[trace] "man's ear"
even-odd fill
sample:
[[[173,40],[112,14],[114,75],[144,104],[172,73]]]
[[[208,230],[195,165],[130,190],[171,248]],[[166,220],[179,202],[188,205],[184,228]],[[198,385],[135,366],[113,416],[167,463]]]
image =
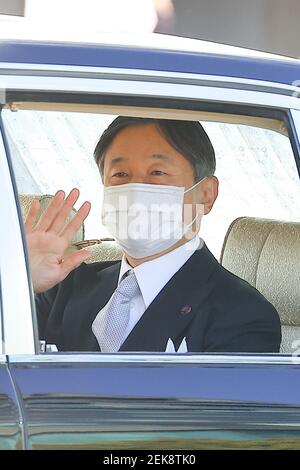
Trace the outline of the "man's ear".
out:
[[[201,186],[201,202],[204,206],[204,215],[208,214],[211,210],[218,196],[219,182],[217,177],[216,176],[212,176],[207,178],[203,181],[203,182]]]

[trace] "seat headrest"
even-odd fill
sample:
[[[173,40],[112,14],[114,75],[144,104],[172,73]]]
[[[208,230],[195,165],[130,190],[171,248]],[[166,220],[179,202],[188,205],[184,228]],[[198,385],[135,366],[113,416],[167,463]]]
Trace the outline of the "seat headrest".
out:
[[[40,208],[38,216],[39,219],[48,206],[50,202],[54,196],[52,195],[42,195],[23,194],[19,194],[19,200],[23,218],[25,220],[31,204],[35,199],[38,199],[40,203]],[[73,238],[71,244],[77,242],[84,240],[84,223],[80,228]],[[77,212],[74,207],[71,214],[68,218],[67,221],[71,220]],[[74,246],[74,250],[76,249]]]
[[[221,262],[225,268],[247,281],[259,290],[276,308],[280,316],[282,325],[300,326],[300,222],[285,222],[273,220],[244,217],[235,220],[230,226],[227,232],[222,249]]]
[[[90,263],[106,261],[118,261],[122,259],[123,253],[122,248],[118,245],[116,241],[112,240],[100,240],[99,239],[100,243],[88,247],[88,251],[90,251],[91,255],[85,263]]]

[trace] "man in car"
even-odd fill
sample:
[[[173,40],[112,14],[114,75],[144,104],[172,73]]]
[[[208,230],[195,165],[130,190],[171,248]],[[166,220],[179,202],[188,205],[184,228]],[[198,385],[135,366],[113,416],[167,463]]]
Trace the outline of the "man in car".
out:
[[[83,204],[72,221],[66,225],[66,220],[80,193],[74,188],[66,198],[63,191],[58,191],[40,220],[36,223],[39,206],[37,200],[32,204],[25,225],[37,310],[40,338],[57,345],[58,350],[114,352],[118,351],[221,352],[279,352],[281,337],[280,321],[276,310],[256,289],[221,266],[198,235],[202,216],[209,213],[218,195],[218,181],[215,175],[215,154],[210,140],[199,122],[120,117],[113,121],[100,138],[95,150],[95,157],[104,185],[102,221],[123,249],[123,259],[119,262],[105,262],[85,264],[90,252],[83,250],[64,254],[74,235],[88,215],[90,208],[89,201]]]

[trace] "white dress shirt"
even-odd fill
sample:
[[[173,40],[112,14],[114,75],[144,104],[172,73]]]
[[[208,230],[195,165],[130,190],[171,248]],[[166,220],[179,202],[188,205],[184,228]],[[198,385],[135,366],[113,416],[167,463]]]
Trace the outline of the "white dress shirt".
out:
[[[130,266],[126,260],[125,256],[122,257],[118,283],[126,272],[133,270],[134,272],[141,292],[131,300],[130,305],[130,316],[124,338],[125,340],[151,303],[176,272],[184,265],[197,249],[201,249],[204,243],[202,239],[197,235],[193,239],[164,255],[150,261],[145,262],[134,268]],[[105,310],[109,307],[110,299],[100,313],[105,314]]]

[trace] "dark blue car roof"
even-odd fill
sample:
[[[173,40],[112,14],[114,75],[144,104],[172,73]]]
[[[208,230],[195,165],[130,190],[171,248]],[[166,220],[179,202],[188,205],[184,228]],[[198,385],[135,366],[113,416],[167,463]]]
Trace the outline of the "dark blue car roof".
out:
[[[66,43],[19,41],[0,41],[0,62],[9,63],[44,64],[120,68],[191,73],[249,79],[261,80],[290,85],[295,81],[300,79],[300,61],[285,59],[261,58],[200,52],[178,51],[116,45],[82,44]]]

